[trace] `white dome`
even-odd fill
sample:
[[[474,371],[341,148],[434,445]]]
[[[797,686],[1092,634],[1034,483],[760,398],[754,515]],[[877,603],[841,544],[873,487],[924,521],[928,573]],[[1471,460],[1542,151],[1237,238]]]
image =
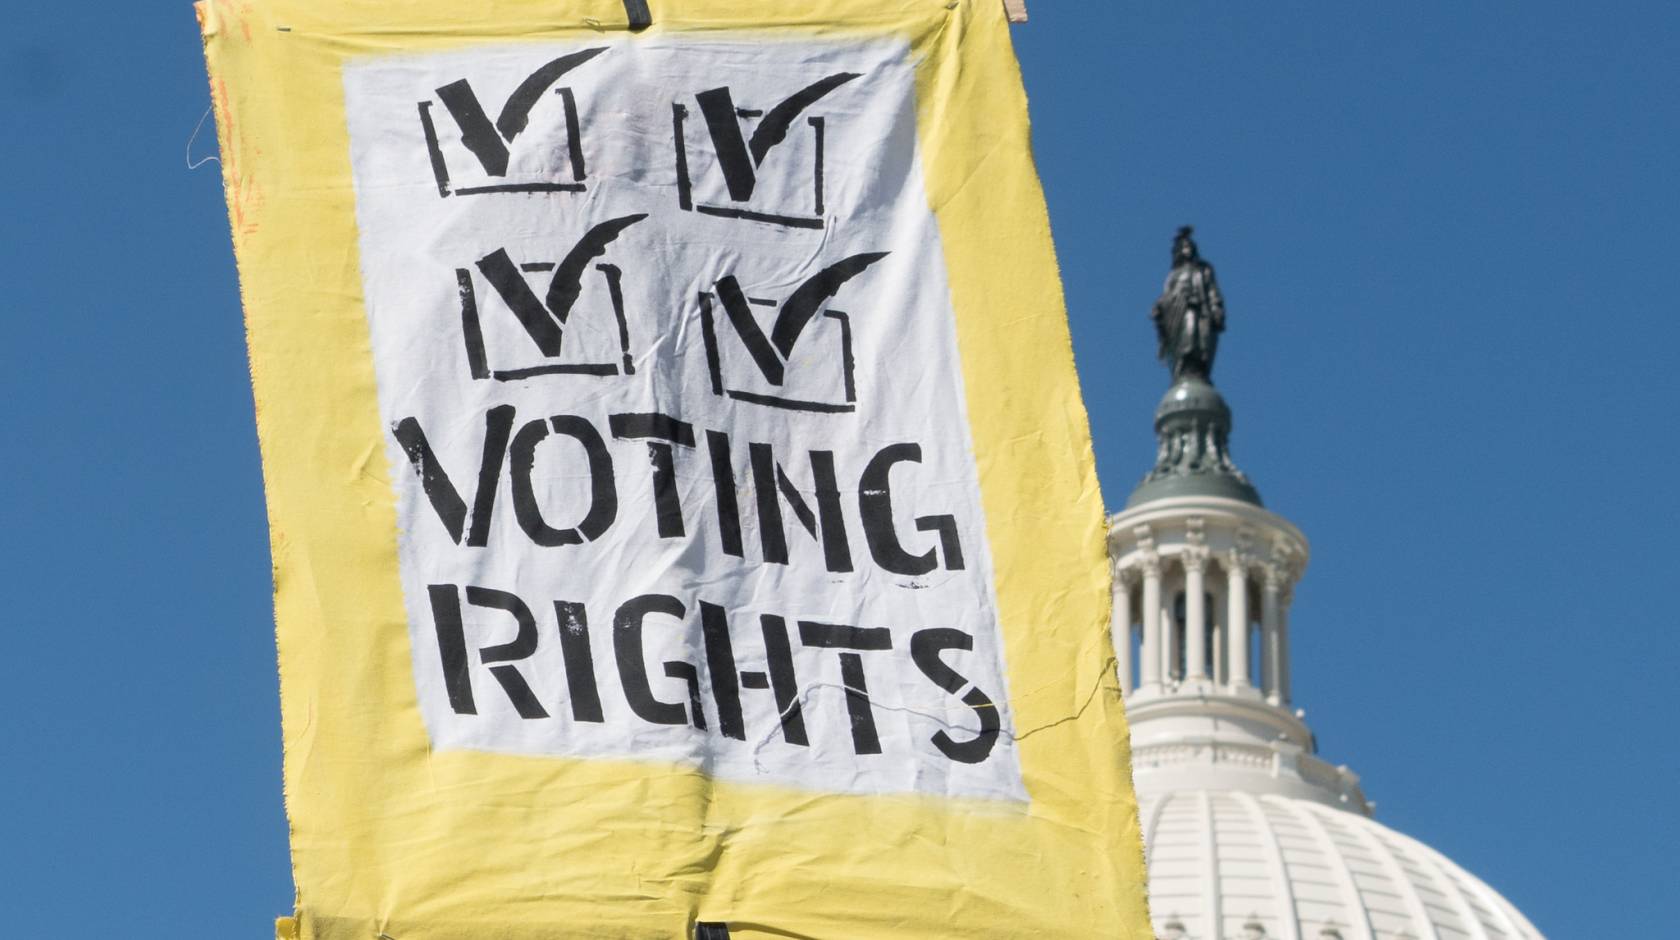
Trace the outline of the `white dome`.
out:
[[[1151,916],[1160,940],[1539,940],[1542,935],[1503,897],[1439,853],[1360,814],[1306,799],[1229,790],[1181,789],[1142,798],[1140,816],[1146,846]]]

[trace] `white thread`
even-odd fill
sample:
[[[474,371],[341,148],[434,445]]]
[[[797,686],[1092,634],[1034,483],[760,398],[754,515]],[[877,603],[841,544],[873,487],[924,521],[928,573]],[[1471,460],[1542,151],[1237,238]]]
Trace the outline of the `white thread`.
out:
[[[209,162],[215,162],[220,163],[219,156],[215,155],[210,155],[194,162],[191,152],[204,123],[211,113],[213,106],[208,106],[200,118],[186,146],[187,170],[192,171]]]

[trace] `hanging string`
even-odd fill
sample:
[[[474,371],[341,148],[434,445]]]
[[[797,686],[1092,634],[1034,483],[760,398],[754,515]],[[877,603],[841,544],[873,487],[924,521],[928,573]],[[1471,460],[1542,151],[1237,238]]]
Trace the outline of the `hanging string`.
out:
[[[212,106],[207,106],[197,123],[186,145],[186,162],[188,171],[195,170],[209,162],[215,162],[220,163],[219,156],[212,154],[195,161],[192,156],[193,147],[204,124],[211,114]]]

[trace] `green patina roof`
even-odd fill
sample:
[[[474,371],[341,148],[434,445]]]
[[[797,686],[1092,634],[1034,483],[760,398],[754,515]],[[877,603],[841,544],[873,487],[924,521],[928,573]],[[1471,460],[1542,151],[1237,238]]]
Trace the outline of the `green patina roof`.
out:
[[[1223,497],[1263,505],[1257,490],[1231,459],[1229,441],[1232,420],[1230,408],[1210,381],[1196,375],[1185,375],[1171,386],[1156,409],[1154,424],[1159,443],[1156,464],[1127,500],[1127,508],[1153,500],[1187,496]]]

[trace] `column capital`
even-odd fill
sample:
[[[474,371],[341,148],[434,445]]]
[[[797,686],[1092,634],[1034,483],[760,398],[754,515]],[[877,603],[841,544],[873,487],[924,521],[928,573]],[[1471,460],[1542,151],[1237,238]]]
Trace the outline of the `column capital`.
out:
[[[1263,575],[1263,584],[1265,592],[1280,595],[1288,581],[1288,572],[1285,566],[1274,561],[1269,561],[1260,565],[1260,569]]]
[[[1273,539],[1269,554],[1271,563],[1279,567],[1288,583],[1298,579],[1303,565],[1303,559],[1297,547],[1285,538],[1280,536]]]
[[[1141,579],[1141,574],[1139,568],[1136,564],[1124,565],[1117,563],[1114,567],[1114,579],[1117,585],[1128,590],[1138,584]]]
[[[1177,554],[1186,571],[1204,572],[1212,553],[1205,545],[1192,544],[1186,546]]]
[[[1159,554],[1151,550],[1139,554],[1129,568],[1137,571],[1143,578],[1159,578],[1162,571],[1162,560]]]
[[[1256,567],[1257,561],[1253,555],[1239,548],[1226,552],[1222,558],[1228,573],[1234,575],[1247,576],[1248,572]]]

